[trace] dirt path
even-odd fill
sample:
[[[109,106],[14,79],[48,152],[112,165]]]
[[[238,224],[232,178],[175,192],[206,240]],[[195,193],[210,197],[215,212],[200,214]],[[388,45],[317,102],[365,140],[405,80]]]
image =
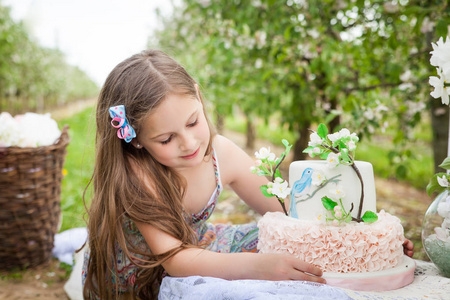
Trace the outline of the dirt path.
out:
[[[416,252],[413,258],[424,260],[428,260],[422,248],[420,237],[422,220],[426,210],[431,201],[426,193],[394,180],[388,180],[376,178],[377,202],[377,210],[382,209],[401,218],[405,231],[405,236],[414,241]],[[65,270],[59,267],[59,262],[55,259],[48,266],[44,266],[23,272],[2,272],[0,278],[0,300],[21,299],[45,299],[52,300],[68,298],[63,289],[65,281],[69,278]],[[257,214],[251,210],[229,189],[225,189],[213,217],[213,222],[222,222],[243,223],[258,220]],[[94,104],[94,100],[76,102],[68,108],[52,112],[52,118],[60,119]],[[280,154],[284,148],[274,146],[264,141],[257,140],[256,149],[247,151],[252,158],[255,151],[263,146],[270,146],[273,152]],[[228,131],[223,134],[228,137],[241,147],[245,147],[245,139],[244,135]],[[292,160],[288,157],[287,161],[282,167],[285,174],[287,174],[288,162]]]

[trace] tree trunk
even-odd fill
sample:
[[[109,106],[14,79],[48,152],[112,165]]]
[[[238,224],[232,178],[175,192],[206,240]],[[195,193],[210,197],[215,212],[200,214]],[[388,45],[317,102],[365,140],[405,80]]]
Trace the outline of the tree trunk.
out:
[[[303,123],[299,130],[298,129],[299,137],[295,143],[294,146],[294,153],[293,160],[305,160],[308,156],[308,154],[302,152],[306,148],[307,148],[309,140],[310,132],[309,133],[309,128],[311,124],[308,120],[307,122]]]
[[[434,166],[434,172],[445,172],[445,170],[438,167],[448,155],[448,147],[449,125],[449,107],[445,105],[442,105],[440,99],[435,99],[431,98],[431,118],[433,137],[433,144]]]
[[[247,138],[246,143],[246,148],[251,150],[254,149],[255,149],[256,133],[256,127],[254,123],[252,118],[247,116],[246,121],[247,125],[246,138]]]
[[[225,120],[224,116],[216,111],[216,129],[218,134],[223,134],[224,127],[225,121]]]

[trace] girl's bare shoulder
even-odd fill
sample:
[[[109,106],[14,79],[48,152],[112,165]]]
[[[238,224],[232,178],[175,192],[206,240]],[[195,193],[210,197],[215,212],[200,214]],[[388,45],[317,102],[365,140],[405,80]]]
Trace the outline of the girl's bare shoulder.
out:
[[[221,158],[226,159],[231,156],[238,152],[242,151],[235,143],[228,138],[222,135],[217,134],[214,138],[213,142],[213,146],[216,152],[220,159]]]
[[[249,172],[249,167],[253,164],[253,160],[247,155],[247,153],[232,141],[226,137],[217,134],[213,144],[217,155],[220,168],[221,172],[222,180],[224,184],[230,183],[232,182],[243,173]]]

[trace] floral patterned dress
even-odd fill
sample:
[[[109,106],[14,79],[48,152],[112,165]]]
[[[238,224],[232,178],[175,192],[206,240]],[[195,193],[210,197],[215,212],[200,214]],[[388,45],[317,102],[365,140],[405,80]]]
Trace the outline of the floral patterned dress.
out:
[[[215,190],[206,206],[202,211],[187,218],[198,238],[199,246],[211,251],[223,253],[246,252],[257,252],[258,230],[256,223],[252,223],[239,225],[217,224],[212,224],[207,221],[213,212],[218,200],[220,194],[223,189],[220,177],[220,172],[216,154],[214,149],[212,155],[217,185]],[[131,291],[136,279],[136,274],[138,267],[133,264],[118,245],[116,249],[119,293],[123,293]],[[141,250],[151,252],[144,238],[133,221],[125,216],[123,224],[124,233],[129,237],[129,241],[136,247]],[[86,279],[87,264],[90,252],[88,248],[85,252],[84,262],[82,274],[83,287]]]

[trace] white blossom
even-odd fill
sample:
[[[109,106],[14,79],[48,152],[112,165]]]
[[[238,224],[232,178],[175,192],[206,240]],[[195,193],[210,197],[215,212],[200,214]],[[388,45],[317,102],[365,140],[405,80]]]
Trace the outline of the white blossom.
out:
[[[256,59],[255,64],[255,68],[259,69],[262,68],[263,64],[263,60],[261,58],[257,58],[259,59]]]
[[[267,159],[271,153],[270,152],[270,146],[269,148],[263,147],[257,152],[255,152],[255,157],[258,159],[264,160],[262,159]]]
[[[314,147],[312,151],[312,153],[316,154],[320,154],[321,150],[319,147]]]
[[[337,133],[329,134],[328,135],[328,139],[332,142],[334,143],[335,142],[340,138],[339,132],[335,132]]]
[[[425,17],[422,23],[421,29],[420,31],[425,34],[432,31],[435,25],[436,24],[427,17]]]
[[[441,71],[438,68],[438,73],[439,77],[434,76],[430,76],[429,79],[429,84],[434,87],[434,92],[433,90],[430,94],[433,98],[438,99],[436,98],[441,98],[443,104],[448,105],[449,103],[449,96],[450,92],[449,87],[445,87],[445,81]]]
[[[290,189],[291,190],[288,186],[288,182],[286,181],[280,182],[282,183],[274,181],[271,193],[282,199],[286,198],[290,193]]]
[[[255,41],[258,49],[260,49],[266,45],[266,41],[267,35],[265,31],[256,31],[255,34]]]
[[[409,70],[407,70],[402,74],[400,76],[400,80],[404,82],[405,82],[410,80],[412,76],[412,74],[411,70],[407,69]]]
[[[386,12],[391,13],[395,13],[399,11],[399,8],[397,3],[392,1],[390,2],[386,2],[383,4],[383,8],[384,8]]]
[[[414,87],[414,85],[412,83],[408,82],[409,83],[404,83],[400,84],[398,88],[400,89],[398,90],[404,91],[409,89],[413,89]]]
[[[442,175],[442,177],[437,176],[437,180],[440,186],[445,187],[449,187],[449,183],[447,177],[444,175]]]
[[[316,39],[320,37],[320,34],[317,29],[314,28],[314,29],[307,30],[307,33],[314,39]]]
[[[332,152],[330,153],[329,153],[327,157],[328,167],[337,167],[335,166],[339,165],[340,159],[340,153],[337,154]]]
[[[443,39],[441,36],[437,43],[432,43],[433,51],[430,52],[431,54],[430,62],[432,66],[440,67],[443,71],[444,75],[450,75],[450,74],[447,73],[450,71],[450,38],[447,36],[445,43]]]
[[[310,136],[310,141],[308,142],[308,146],[314,147],[319,146],[323,143],[324,140],[315,132],[313,132]]]
[[[350,136],[351,135],[350,131],[346,128],[344,128],[339,131],[340,138],[346,138]]]
[[[373,120],[375,116],[373,110],[369,108],[365,111],[364,111],[363,115],[366,119],[371,120]]]
[[[199,4],[204,8],[205,8],[211,5],[211,0],[198,0]]]
[[[350,151],[354,151],[356,148],[356,144],[355,142],[351,140],[351,141],[348,142],[348,148]]]
[[[340,139],[349,138],[355,142],[359,140],[357,137],[356,133],[350,133],[350,132],[347,128],[343,128],[338,132],[332,134],[328,134],[328,139],[332,142],[334,143]]]

